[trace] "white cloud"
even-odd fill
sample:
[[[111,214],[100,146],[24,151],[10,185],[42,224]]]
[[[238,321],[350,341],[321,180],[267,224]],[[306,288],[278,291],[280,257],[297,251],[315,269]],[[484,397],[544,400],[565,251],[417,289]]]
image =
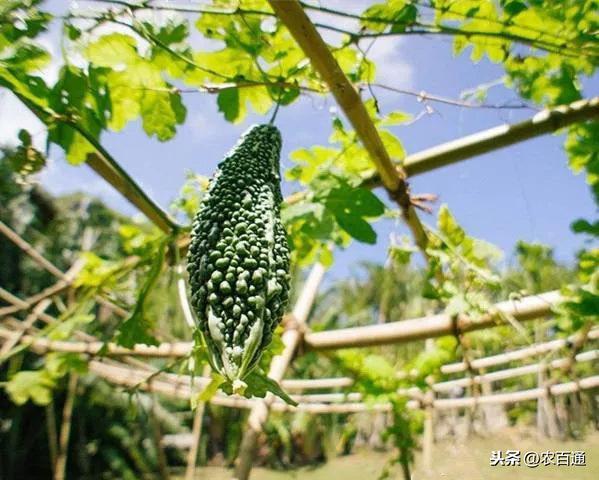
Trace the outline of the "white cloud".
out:
[[[377,82],[387,84],[396,87],[413,88],[414,67],[403,59],[403,55],[402,48],[404,44],[403,39],[393,38],[387,38],[383,37],[376,40],[369,52],[368,57],[377,65]]]

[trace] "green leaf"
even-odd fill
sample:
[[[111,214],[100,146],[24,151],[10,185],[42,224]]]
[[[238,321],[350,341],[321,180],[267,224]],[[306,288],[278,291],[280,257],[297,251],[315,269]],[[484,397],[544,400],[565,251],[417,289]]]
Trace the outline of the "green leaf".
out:
[[[261,398],[264,398],[268,392],[272,393],[276,396],[280,398],[288,404],[296,407],[299,404],[291,398],[281,387],[276,381],[268,377],[262,372],[258,370],[254,370],[244,379],[247,385],[244,395],[249,398],[253,396]]]
[[[95,319],[95,315],[79,313],[71,316],[61,321],[51,332],[47,337],[53,340],[65,340],[71,337],[74,331],[84,325],[89,324]]]
[[[36,405],[48,405],[52,400],[52,391],[55,386],[55,380],[45,369],[34,371],[21,371],[15,374],[7,383],[5,388],[11,399],[16,405],[22,405],[29,400],[33,401]]]
[[[335,217],[340,227],[355,239],[361,242],[369,244],[375,244],[377,237],[376,233],[369,223],[357,216],[344,214],[345,213],[336,213]]]
[[[149,345],[156,345],[159,343],[157,339],[149,333],[150,322],[146,317],[146,301],[156,282],[159,276],[163,266],[166,252],[167,239],[160,241],[157,251],[150,269],[140,290],[137,295],[135,307],[130,316],[119,326],[116,342],[120,345],[131,348],[136,344],[141,343]]]
[[[260,115],[266,114],[273,105],[273,101],[267,88],[263,86],[258,86],[254,87],[241,89],[239,96],[240,96],[240,104],[244,106],[246,102],[250,104],[253,110]],[[241,117],[240,121],[244,119]]]
[[[405,112],[399,111],[393,111],[385,116],[381,119],[378,125],[383,126],[394,126],[398,125],[403,124],[412,120],[414,115]]]
[[[169,19],[166,24],[159,27],[160,28],[149,22],[143,22],[142,24],[145,30],[149,32],[152,36],[157,38],[162,43],[169,46],[180,43],[187,39],[189,34],[187,21],[180,23],[171,19]]]
[[[226,120],[233,123],[237,122],[240,116],[240,111],[239,90],[234,88],[222,90],[218,95],[217,100],[218,110],[223,113]]]
[[[321,173],[324,166],[331,163],[334,158],[338,156],[339,152],[337,149],[317,145],[307,149],[304,148],[292,151],[289,157],[296,165],[286,172],[286,178],[289,180],[295,180],[305,185],[309,184]]]
[[[524,2],[517,0],[507,1],[503,6],[503,8],[506,14],[510,16],[514,16],[527,9],[528,8]]]
[[[576,233],[585,233],[599,238],[599,220],[592,223],[586,220],[582,219],[578,219],[578,220],[574,222],[571,226],[572,230]]]
[[[385,210],[385,205],[372,191],[361,187],[353,188],[346,183],[341,183],[340,186],[331,191],[326,200],[327,207],[334,211],[341,211],[348,214],[357,215],[364,217],[377,217],[383,214]]]
[[[465,233],[461,226],[457,222],[455,218],[451,213],[447,205],[442,205],[439,210],[438,217],[438,228],[451,243],[454,246],[459,246],[466,237]]]
[[[205,402],[209,402],[217,392],[219,388],[222,384],[226,382],[225,378],[216,372],[213,371],[211,374],[211,379],[207,386],[196,396],[192,397],[191,406],[194,411],[197,407],[198,403]]]
[[[181,103],[178,95],[167,92],[146,91],[141,99],[140,108],[143,127],[148,136],[156,135],[159,141],[165,141],[171,139],[176,133],[176,125],[183,122],[185,115],[185,109]]]
[[[390,132],[385,130],[379,130],[379,133],[385,147],[391,158],[393,162],[399,162],[405,158],[406,154],[402,144],[398,138]]]
[[[128,65],[137,63],[139,59],[136,40],[132,36],[119,33],[112,33],[110,34],[101,36],[98,40],[88,45],[84,52],[87,59],[92,62],[95,66],[112,67],[116,67],[122,65]]]
[[[354,189],[344,181],[336,180],[337,186],[330,191],[325,199],[325,205],[327,209],[331,211],[340,227],[356,240],[370,244],[376,243],[376,233],[370,225],[364,218],[372,218],[380,216],[384,213],[385,207],[375,194],[369,190],[359,187]],[[331,181],[335,178],[331,176]]]

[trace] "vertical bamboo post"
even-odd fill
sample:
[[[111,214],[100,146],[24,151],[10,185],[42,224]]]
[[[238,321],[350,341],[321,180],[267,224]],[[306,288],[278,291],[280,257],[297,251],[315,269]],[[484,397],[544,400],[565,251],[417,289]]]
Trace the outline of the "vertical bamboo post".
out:
[[[481,407],[481,413],[482,431],[485,435],[492,427],[492,418],[498,413],[495,409],[500,408],[496,405],[489,405]],[[491,395],[493,391],[492,384],[490,381],[480,381],[480,389],[482,396],[486,396]],[[480,369],[479,374],[484,375],[485,371]],[[473,381],[477,381],[474,378]]]
[[[162,480],[169,480],[170,476],[168,470],[167,460],[161,442],[162,438],[162,434],[159,422],[156,413],[156,408],[158,401],[155,394],[152,397],[150,408],[148,412],[152,434],[156,450],[158,473],[158,477]]]
[[[544,389],[545,393],[539,400],[538,404],[541,408],[543,412],[543,421],[546,434],[551,438],[558,438],[560,433],[559,425],[555,409],[552,402],[550,386],[551,386],[551,382],[547,377],[547,366],[545,361],[541,361],[539,371],[539,380],[540,382],[539,387]]]
[[[537,400],[537,428],[539,436],[544,437],[548,436],[547,417],[545,405],[546,401],[546,397],[539,397]],[[537,373],[537,384],[538,388],[544,388],[545,382],[545,370],[544,365],[541,361],[540,367]]]
[[[77,373],[71,373],[69,379],[66,396],[65,403],[63,407],[63,414],[61,427],[59,436],[58,451],[54,473],[54,480],[64,480],[66,472],[66,467],[68,452],[68,447],[72,420],[72,416],[76,394],[78,378]]]
[[[205,402],[202,401],[197,404],[196,409],[194,413],[194,417],[192,429],[192,443],[188,453],[185,480],[193,480],[195,474],[198,451],[200,441],[202,432],[202,424],[205,408]],[[205,366],[202,373],[203,377],[208,377],[210,374],[210,366]]]
[[[423,444],[423,463],[425,475],[428,476],[432,474],[433,460],[434,428],[434,416],[435,418],[434,405],[435,394],[432,387],[434,380],[430,375],[427,379],[428,387],[424,397],[424,421]]]
[[[292,311],[292,316],[295,323],[283,333],[282,338],[284,349],[282,353],[273,358],[268,376],[277,382],[281,381],[288,366],[303,335],[302,330],[311,309],[325,270],[321,264],[316,264],[312,269],[305,283],[301,293]],[[258,437],[268,417],[268,409],[273,400],[273,396],[269,394],[264,400],[258,403],[251,409],[248,419],[248,424],[243,436],[234,476],[238,480],[247,480],[250,474],[253,460],[257,447]]]

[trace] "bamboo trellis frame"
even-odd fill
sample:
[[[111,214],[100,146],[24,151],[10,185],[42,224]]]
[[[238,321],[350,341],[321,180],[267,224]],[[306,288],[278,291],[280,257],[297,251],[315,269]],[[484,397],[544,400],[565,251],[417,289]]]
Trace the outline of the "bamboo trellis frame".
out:
[[[474,377],[463,378],[459,379],[436,383],[432,385],[432,389],[436,392],[445,392],[450,391],[457,387],[466,387],[475,384],[480,384],[486,382],[492,382],[516,377],[528,374],[537,373],[542,370],[563,368],[569,364],[571,358],[561,358],[550,361],[546,364],[542,362],[478,375]],[[580,353],[575,356],[576,363],[591,362],[599,359],[599,350],[591,350],[589,351]]]
[[[315,350],[334,348],[363,347],[375,345],[398,344],[455,333],[453,322],[449,315],[440,314],[431,316],[392,322],[382,325],[368,326],[304,334],[304,345]],[[23,339],[40,351],[57,351],[95,355],[104,350],[107,356],[130,356],[168,358],[187,357],[191,351],[193,342],[165,342],[157,346],[139,344],[130,349],[111,343],[96,341],[58,341],[25,335]],[[512,316],[520,322],[532,320],[551,313],[551,308],[557,304],[560,298],[558,292],[547,292],[516,300],[497,303],[493,309]],[[492,357],[472,360],[474,368],[482,368],[496,364],[518,359],[561,348],[567,345],[568,339],[560,339]],[[459,327],[461,331],[470,331],[499,325],[495,314],[489,314],[476,318],[460,318]],[[442,373],[451,373],[465,370],[461,362],[458,369],[457,364],[442,366]],[[0,337],[10,338],[14,333],[0,328]],[[599,328],[588,333],[592,339],[599,337]],[[346,380],[333,379],[333,383]],[[321,379],[317,385],[327,381]],[[298,318],[295,314],[289,318]]]
[[[467,332],[499,325],[501,314],[514,317],[521,322],[538,318],[551,313],[551,307],[559,303],[561,296],[557,290],[525,297],[521,299],[501,302],[495,305],[491,312],[477,317],[460,316],[456,319],[447,314],[440,314],[415,319],[392,322],[384,324],[316,332],[306,334],[305,343],[310,349],[319,350],[362,347],[403,343],[423,339],[455,334],[457,332]]]
[[[401,167],[392,162],[358,94],[339,67],[313,25],[297,1],[280,2],[271,0],[272,7],[310,59],[346,114],[377,168],[377,173],[365,180],[365,186],[383,185],[402,209],[404,217],[414,236],[416,243],[426,255],[426,233],[411,203],[406,177],[422,173],[553,131],[576,122],[599,116],[599,96],[540,113],[526,121],[494,128],[408,156]],[[376,326],[306,334],[304,341],[306,346],[315,350],[392,344],[456,333],[456,323],[445,314]],[[50,350],[69,351],[96,355],[104,345],[87,334],[79,334],[83,342],[56,342],[23,333],[30,328],[38,317],[48,323],[55,322],[54,318],[44,313],[40,305],[45,298],[62,292],[68,285],[65,274],[48,262],[25,242],[23,250],[59,279],[57,284],[28,299],[22,300],[1,289],[0,295],[13,305],[0,309],[1,316],[32,308],[37,303],[34,312],[37,316],[26,319],[23,331],[16,333],[0,328],[0,336],[10,342],[26,343],[39,353]],[[161,229],[168,232],[175,231],[179,228],[141,189],[98,143],[93,141],[98,153],[89,157],[87,164],[144,213]],[[594,376],[545,388],[458,399],[439,399],[432,402],[435,409],[459,408],[488,403],[508,403],[568,393],[599,386],[599,376]],[[192,386],[155,378],[146,383],[148,369],[135,371],[131,368],[91,359],[89,370],[124,386],[137,386],[180,398],[189,398],[194,392]],[[280,381],[302,338],[302,325],[306,320],[323,271],[316,273],[313,288],[305,288],[307,299],[298,305],[292,316],[296,323],[284,333],[285,354],[275,358],[269,374]],[[355,393],[305,395],[298,397],[304,401],[295,411],[318,413],[373,411],[385,411],[389,405],[370,406],[352,401],[361,399]],[[523,321],[549,314],[552,306],[560,300],[558,292],[548,292],[516,302],[504,302],[495,308]],[[260,430],[270,408],[279,411],[293,410],[288,406],[269,397],[265,402],[218,395],[212,400],[226,406],[252,409],[250,425],[254,434]],[[116,356],[176,357],[189,355],[189,342],[177,342],[154,347],[139,345],[130,350],[114,345],[108,345],[108,354]],[[338,378],[315,380],[282,380],[283,386],[290,389],[339,387],[350,386],[352,379]],[[497,311],[477,318],[458,318],[457,333],[495,326],[497,322]],[[470,361],[470,368],[483,368],[493,361],[495,365],[520,359],[514,351],[497,357]],[[468,381],[472,383],[499,377],[500,371],[468,379],[452,380],[456,386]],[[558,340],[545,350],[529,346],[532,355],[555,350],[567,345],[567,341]],[[445,366],[445,373],[463,371],[469,366],[463,363]],[[596,359],[596,351],[577,354],[575,360],[580,361]],[[99,297],[98,302],[105,304],[122,316],[127,312]],[[343,404],[331,405],[321,402],[341,396],[347,401]],[[13,232],[0,222],[0,231],[10,238]],[[423,400],[412,400],[407,404],[413,409],[423,405]],[[40,112],[24,101],[43,121],[46,112]],[[246,457],[246,466],[239,478],[247,478],[249,471]],[[567,359],[559,359],[550,363],[560,367]],[[533,366],[518,367],[529,374]],[[127,375],[117,372],[117,368],[125,368]]]
[[[161,376],[148,378],[147,372],[119,365],[111,365],[94,360],[90,364],[90,371],[114,384],[132,388],[137,388],[184,400],[188,400],[199,391],[186,382],[163,380]],[[433,407],[437,410],[445,410],[459,408],[465,408],[485,404],[504,404],[515,403],[542,398],[548,394],[547,389],[543,388],[535,388],[527,390],[512,392],[506,392],[483,396],[451,399],[437,399],[433,401]],[[389,411],[390,405],[386,403],[382,403],[370,405],[356,401],[350,401],[342,403],[328,403],[316,401],[328,398],[313,396],[314,402],[302,402],[296,408],[278,400],[273,401],[270,406],[273,410],[282,412],[339,413],[349,413]],[[599,374],[566,383],[549,386],[550,394],[556,396],[599,387]],[[209,401],[213,404],[226,407],[250,409],[264,402],[261,400],[249,399],[233,396],[226,396],[217,394]],[[420,408],[426,404],[423,396],[417,399],[413,399],[407,402],[408,408]],[[358,398],[352,395],[351,400]]]
[[[195,393],[190,379],[171,374],[162,374],[166,379],[154,378],[154,374],[146,369],[134,369],[92,359],[90,363],[90,371],[113,382],[124,386],[140,388],[180,398],[190,398]],[[588,377],[577,381],[519,392],[509,392],[491,395],[452,399],[439,399],[433,401],[432,408],[439,410],[455,408],[467,408],[482,404],[495,403],[512,403],[520,401],[542,398],[547,395],[559,395],[599,386],[599,377]],[[336,413],[354,413],[372,411],[388,411],[390,406],[386,404],[369,405],[361,403],[359,394],[350,393],[295,396],[303,402],[295,409],[279,401],[271,401],[269,407],[276,411],[302,411],[315,414]],[[234,408],[249,408],[255,411],[264,412],[266,402],[218,395],[211,400],[216,404]],[[519,351],[502,354],[509,359],[520,358],[561,348],[576,340],[576,335],[559,343],[555,341],[534,348],[528,347]],[[297,304],[302,306],[296,314],[306,319],[323,272],[321,268],[314,276],[318,279],[306,282],[313,287],[306,289],[309,301],[301,300]],[[409,395],[412,399],[407,402],[408,408],[426,408],[431,399],[413,390],[401,393]],[[22,342],[30,342],[33,349],[43,348],[45,339],[23,335]],[[321,389],[327,383],[340,387],[348,384],[347,378],[329,380],[319,379]],[[596,352],[586,352],[574,358],[578,361],[587,361],[596,358]],[[0,329],[0,336],[10,339],[14,336],[13,332]],[[528,309],[518,309],[525,318],[530,318],[533,313]],[[593,339],[599,335],[599,329],[588,331],[588,338]],[[89,342],[63,342],[63,344],[83,344],[99,346],[99,342],[93,343]],[[302,380],[290,380],[288,386],[301,387]],[[9,300],[18,304],[25,302],[7,293]],[[197,379],[200,386],[209,379]],[[126,348],[117,353],[131,354]],[[555,366],[560,367],[564,359],[560,359]],[[46,322],[56,321],[51,317]],[[98,353],[89,351],[80,353]],[[494,362],[499,362],[496,355]],[[343,401],[337,404],[329,403]],[[31,304],[23,307],[30,308]],[[300,336],[296,327],[295,332]],[[288,361],[292,358],[289,354]]]
[[[491,367],[555,351],[560,350],[574,343],[581,335],[575,334],[567,338],[558,339],[510,351],[495,355],[473,360],[473,368],[478,369],[482,369]],[[464,371],[466,367],[462,361],[456,363],[448,364],[441,366],[441,373],[445,374],[456,373]],[[599,327],[589,331],[588,336],[589,340],[599,339]]]
[[[39,353],[50,351],[56,351],[96,355],[103,347],[107,347],[107,354],[111,356],[120,356],[179,357],[188,356],[192,344],[188,342],[164,343],[157,347],[138,345],[131,350],[112,344],[105,345],[102,341],[89,341],[76,342],[68,341],[54,341],[29,335],[23,335],[26,328],[18,332],[0,328],[0,336],[6,339],[9,344],[14,344],[20,340]],[[473,368],[482,368],[524,358],[559,349],[577,341],[578,334],[569,338],[552,341],[490,357],[474,360]],[[299,390],[319,388],[331,388],[349,386],[354,382],[350,377],[328,379],[296,379],[282,380],[283,386],[291,390]],[[434,390],[444,390],[443,385],[477,383],[477,381],[498,379],[538,371],[539,366],[531,365],[494,373],[472,379],[461,379],[442,383]],[[22,249],[50,271],[54,267],[33,249],[26,246]],[[33,302],[25,302],[2,290],[3,296],[9,301],[24,309],[30,308]],[[441,371],[447,373],[465,370],[464,363],[442,366]],[[24,242],[17,234],[4,225],[4,230],[10,233],[9,238],[18,243]],[[599,329],[593,329],[587,334],[590,340],[599,338]],[[514,306],[517,312],[506,312],[517,317],[521,313],[529,315],[527,310]],[[61,276],[59,281],[72,280],[72,274],[63,274],[56,269]],[[579,361],[590,360],[591,351],[578,356]],[[196,378],[200,385],[208,383],[208,378]],[[555,366],[562,366],[564,360],[555,361]],[[51,317],[46,319],[47,323],[57,321]],[[300,316],[306,315],[305,307]]]

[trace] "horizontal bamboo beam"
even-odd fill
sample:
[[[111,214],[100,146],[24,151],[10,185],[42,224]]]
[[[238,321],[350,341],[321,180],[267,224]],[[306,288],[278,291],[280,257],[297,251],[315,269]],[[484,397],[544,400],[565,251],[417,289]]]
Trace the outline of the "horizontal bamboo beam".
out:
[[[472,360],[470,363],[473,369],[478,369],[487,368],[511,362],[516,361],[550,352],[559,350],[573,344],[579,339],[579,334],[575,334],[567,338],[554,340],[507,352],[500,354]],[[467,366],[465,362],[458,362],[441,366],[441,373],[447,374],[462,372],[467,370]],[[599,327],[588,332],[588,339],[591,340],[599,339]]]
[[[441,144],[407,156],[403,162],[403,167],[406,173],[410,177],[428,172],[467,159],[493,151],[555,131],[575,123],[599,117],[599,97],[592,97],[538,112],[533,117],[518,123],[501,125]],[[371,186],[381,186],[381,179],[377,172],[364,181]]]
[[[282,385],[285,390],[291,391],[312,390],[316,389],[339,388],[347,387],[353,385],[354,381],[351,377],[338,377],[336,378],[304,379],[282,379]]]
[[[490,313],[475,318],[460,316],[455,319],[446,314],[441,314],[419,318],[388,323],[384,324],[307,333],[305,337],[305,343],[308,348],[315,350],[350,348],[403,343],[429,338],[444,336],[497,326],[499,322],[498,313]],[[551,307],[555,305],[560,301],[561,297],[558,291],[554,291],[525,297],[518,300],[512,300],[495,304],[493,311],[512,316],[519,321],[525,321],[540,317],[551,313]]]
[[[141,371],[118,365],[111,365],[95,360],[89,363],[90,372],[103,378],[111,383],[130,388],[137,388],[181,399],[188,400],[198,392],[188,384],[161,380],[159,376],[154,376],[146,371]],[[481,404],[506,404],[542,398],[549,394],[556,396],[599,387],[599,376],[591,376],[576,381],[553,385],[549,389],[543,388],[538,388],[516,392],[507,392],[483,396],[452,399],[439,399],[434,401],[433,405],[436,410],[444,410],[471,407]],[[334,404],[324,403],[300,403],[296,408],[277,400],[270,405],[273,410],[284,412],[333,413],[349,413],[389,411],[391,407],[388,403],[374,404],[367,404],[359,402],[351,402]],[[213,404],[232,408],[241,408],[248,409],[259,403],[255,400],[217,394],[209,401]],[[407,402],[408,409],[422,408],[424,402],[417,400],[411,400]]]
[[[316,350],[402,343],[452,334],[457,330],[463,332],[497,326],[497,315],[489,314],[476,318],[458,318],[455,323],[448,315],[440,314],[432,316],[387,323],[387,324],[310,333],[305,335],[305,341],[308,347]],[[151,346],[139,344],[130,350],[115,344],[96,341],[82,342],[58,341],[28,336],[24,336],[23,341],[29,343],[40,352],[57,351],[95,355],[105,347],[104,354],[110,356],[131,356],[169,358],[186,357],[191,352],[192,342],[182,342],[164,343],[158,346]],[[553,291],[522,298],[518,300],[502,302],[495,305],[494,310],[511,315],[520,321],[530,320],[550,313],[552,306],[558,303],[561,297],[557,291]],[[493,357],[474,360],[475,369],[489,366],[500,360],[496,357],[510,361],[530,356],[532,352],[542,352],[566,345],[568,340],[562,339]],[[296,385],[295,389],[318,388],[326,388],[327,380],[321,379],[313,387],[305,386],[316,380],[283,380],[288,385]],[[442,366],[442,373],[451,373],[464,370],[463,363]],[[330,380],[333,384],[328,388],[347,386],[351,380],[346,378]],[[10,339],[13,333],[0,328],[0,336]],[[589,332],[589,338],[593,339],[599,337],[599,328]],[[18,298],[12,297],[13,302],[22,302]]]
[[[523,401],[533,400],[546,397],[548,394],[556,396],[599,387],[599,376],[592,376],[575,381],[554,385],[548,388],[537,388],[521,391],[500,393],[475,397],[470,397],[450,399],[439,399],[434,401],[434,408],[438,410],[473,407],[477,405],[492,404],[504,404],[517,403]]]
[[[98,355],[104,348],[103,355],[116,357],[125,356],[136,356],[154,358],[179,358],[187,356],[191,353],[192,342],[181,342],[165,343],[158,346],[152,346],[141,344],[137,344],[131,349],[120,346],[111,342],[107,343],[100,341],[61,341],[29,335],[23,335],[21,341],[31,346],[32,349],[41,354],[48,352],[58,352],[88,354],[93,356]],[[17,335],[15,332],[6,329],[0,328],[0,337],[6,339],[10,339]],[[48,319],[52,322],[56,320],[51,317]]]
[[[143,390],[161,394],[172,397],[187,400],[191,399],[199,391],[186,382],[175,382],[161,379],[151,372],[131,368],[120,365],[110,364],[96,360],[92,360],[89,364],[89,372],[103,378],[111,383],[125,387],[132,388],[139,388]],[[243,408],[248,409],[253,406],[255,402],[251,400],[235,396],[227,396],[218,394],[211,398],[211,404],[233,408]]]
[[[6,357],[16,345],[20,342],[22,337],[28,329],[29,329],[37,322],[39,315],[47,310],[52,303],[52,302],[48,297],[40,301],[23,321],[19,322],[18,326],[13,333],[12,337],[3,343],[0,349],[0,365]]]
[[[537,373],[543,370],[550,369],[558,369],[566,367],[570,362],[570,358],[561,358],[548,362],[547,364],[539,363],[512,368],[483,374],[472,377],[464,378],[436,383],[432,386],[433,390],[437,392],[447,392],[452,390],[457,387],[466,387],[483,383],[503,380],[529,374]],[[590,362],[599,359],[599,350],[593,350],[577,354],[574,358],[576,363]]]

